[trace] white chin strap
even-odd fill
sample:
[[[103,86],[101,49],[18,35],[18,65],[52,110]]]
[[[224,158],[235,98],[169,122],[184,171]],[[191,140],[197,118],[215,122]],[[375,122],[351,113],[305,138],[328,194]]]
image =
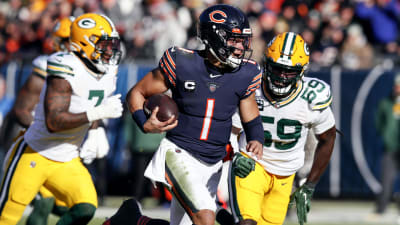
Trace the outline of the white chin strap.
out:
[[[226,61],[227,61],[226,64],[227,64],[231,67],[233,68],[237,68],[240,64],[241,66],[242,60],[243,59],[236,58],[231,55],[231,56],[228,57]]]
[[[225,65],[227,65],[232,68],[236,68],[241,64],[242,60],[243,59],[236,58],[231,55],[226,59],[226,62],[222,61],[217,55],[211,47],[209,49],[213,56],[221,63]]]

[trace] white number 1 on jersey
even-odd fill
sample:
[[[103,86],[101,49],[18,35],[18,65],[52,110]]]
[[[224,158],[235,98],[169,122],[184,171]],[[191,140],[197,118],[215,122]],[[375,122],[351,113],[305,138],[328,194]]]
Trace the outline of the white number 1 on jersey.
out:
[[[207,99],[207,103],[206,107],[205,116],[203,120],[203,124],[200,137],[200,140],[207,140],[211,125],[214,110],[215,100],[216,99]]]

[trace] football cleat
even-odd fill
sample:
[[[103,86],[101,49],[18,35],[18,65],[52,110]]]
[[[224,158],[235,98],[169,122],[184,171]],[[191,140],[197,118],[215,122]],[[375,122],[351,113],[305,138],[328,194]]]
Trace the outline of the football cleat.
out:
[[[123,203],[115,214],[104,222],[103,225],[111,225],[130,224],[137,224],[140,219],[141,219],[142,215],[142,211],[140,203],[133,198],[124,201]]]

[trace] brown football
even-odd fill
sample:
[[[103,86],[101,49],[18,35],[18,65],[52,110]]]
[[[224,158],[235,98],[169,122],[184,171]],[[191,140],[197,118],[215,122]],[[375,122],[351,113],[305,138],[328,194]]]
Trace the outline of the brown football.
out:
[[[172,98],[165,94],[157,94],[148,98],[144,103],[144,111],[147,117],[150,117],[151,113],[158,105],[159,109],[159,110],[156,115],[158,119],[162,122],[166,121],[174,115],[175,115],[175,119],[177,119],[179,113],[178,108],[175,102]]]

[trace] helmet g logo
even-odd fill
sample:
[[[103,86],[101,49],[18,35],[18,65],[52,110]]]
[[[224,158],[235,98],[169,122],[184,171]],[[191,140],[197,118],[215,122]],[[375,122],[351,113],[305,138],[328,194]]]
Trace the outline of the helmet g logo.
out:
[[[90,29],[95,27],[96,26],[96,22],[93,19],[89,18],[84,18],[81,20],[77,22],[79,23],[77,23],[79,27],[86,29]]]
[[[310,54],[309,46],[305,43],[304,44],[304,51],[307,56],[311,55]]]
[[[223,19],[228,17],[227,16],[223,11],[219,10],[214,10],[216,11],[212,11],[209,15],[209,17],[212,22],[219,23],[223,23],[227,20]],[[219,14],[221,16],[219,17],[223,17],[221,19],[217,19],[213,16],[215,16],[215,14]]]

